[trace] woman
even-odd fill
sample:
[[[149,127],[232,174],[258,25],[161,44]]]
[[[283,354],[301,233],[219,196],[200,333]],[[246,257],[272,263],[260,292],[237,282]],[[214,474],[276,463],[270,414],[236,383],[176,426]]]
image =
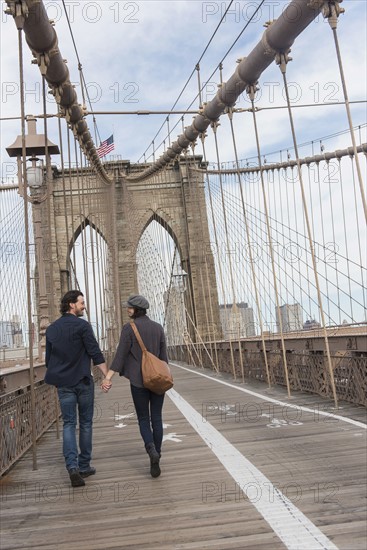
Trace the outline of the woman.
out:
[[[111,379],[116,372],[130,380],[131,393],[138,420],[140,432],[144,442],[146,450],[150,458],[150,475],[155,478],[161,474],[160,466],[161,448],[163,437],[162,411],[164,399],[164,395],[158,395],[144,388],[141,369],[142,352],[130,323],[126,323],[123,327],[115,357],[101,387],[106,393],[112,385]],[[149,303],[142,295],[132,295],[127,302],[127,312],[130,319],[134,321],[144,343],[147,349],[162,360],[168,362],[165,336],[161,325],[153,321],[146,315],[146,311],[149,307]]]

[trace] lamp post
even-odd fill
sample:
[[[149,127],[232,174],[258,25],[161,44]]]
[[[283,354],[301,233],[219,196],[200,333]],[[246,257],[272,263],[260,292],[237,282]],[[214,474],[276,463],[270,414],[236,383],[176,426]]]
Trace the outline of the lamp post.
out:
[[[27,198],[32,204],[35,248],[38,277],[38,286],[39,312],[38,327],[39,331],[38,344],[38,361],[42,362],[44,357],[45,347],[45,337],[46,329],[49,323],[49,313],[46,284],[44,254],[44,250],[41,223],[42,219],[41,214],[41,205],[47,198],[47,188],[45,184],[45,173],[43,163],[38,165],[39,159],[33,155],[29,160],[33,164],[27,170],[27,180],[30,193]]]

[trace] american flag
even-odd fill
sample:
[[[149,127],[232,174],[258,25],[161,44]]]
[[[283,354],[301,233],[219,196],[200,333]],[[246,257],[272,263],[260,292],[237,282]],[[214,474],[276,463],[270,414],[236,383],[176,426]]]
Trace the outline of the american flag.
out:
[[[99,158],[106,156],[109,153],[113,150],[114,150],[114,138],[112,134],[109,138],[102,142],[97,150],[97,151]]]

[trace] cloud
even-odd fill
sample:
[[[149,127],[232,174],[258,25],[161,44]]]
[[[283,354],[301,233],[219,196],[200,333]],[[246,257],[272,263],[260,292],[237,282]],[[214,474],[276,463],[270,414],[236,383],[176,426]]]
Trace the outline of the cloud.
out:
[[[101,111],[170,110],[213,33],[228,3],[191,1],[95,2],[66,2],[77,47],[94,110]],[[327,23],[320,17],[298,37],[292,48],[293,61],[289,64],[288,73],[294,105],[314,102],[321,104],[336,99],[342,103],[341,85],[336,63],[332,33]],[[366,78],[365,18],[367,5],[359,0],[351,0],[346,7],[346,13],[340,16],[338,31],[350,99],[361,99],[365,96]],[[168,138],[164,115],[135,116],[106,115],[97,117],[100,136],[104,139],[113,132],[115,136],[116,154],[133,161],[141,157],[163,123],[163,129],[154,141],[156,146]],[[2,61],[2,116],[18,116],[20,111],[19,82],[17,55],[17,31],[11,17],[2,16],[2,50],[7,52]],[[219,29],[200,64],[200,76],[202,84],[207,81],[250,17],[251,7],[236,1]],[[237,58],[247,55],[262,36],[264,22],[280,14],[286,2],[265,2],[255,19],[248,27],[223,63],[223,78],[227,78],[235,71]],[[318,107],[314,109],[294,109],[300,141],[308,139],[317,119],[317,136],[330,133],[330,127],[347,127],[342,107]],[[258,115],[263,150],[291,146],[290,134],[285,129],[287,123],[283,111],[268,111]],[[48,1],[48,14],[54,18],[61,52],[67,60],[72,81],[76,83],[79,97],[82,101],[76,57],[61,2]],[[284,106],[284,92],[279,69],[273,64],[260,79],[261,97],[256,104],[260,107]],[[26,44],[24,50],[26,89],[26,113],[42,114],[40,76],[37,67],[30,64],[31,54]],[[20,122],[4,121],[1,125],[2,140],[1,163],[8,161],[4,147],[10,144],[20,132]],[[197,72],[195,72],[176,108],[185,110],[198,93]],[[222,160],[233,159],[233,147],[228,146],[228,133],[219,131]],[[218,70],[204,89],[203,99],[210,100],[217,91],[219,76]],[[253,144],[239,134],[237,143],[241,157],[254,154]],[[171,141],[182,132],[181,115],[171,115],[170,128],[179,122]],[[58,141],[57,121],[50,119],[49,124],[50,139]],[[365,106],[352,107],[357,123],[363,121]],[[56,112],[52,97],[48,97],[48,112]],[[250,107],[244,95],[238,102],[238,107]],[[234,117],[243,120],[248,127],[250,115]],[[184,117],[184,126],[192,122],[192,114]],[[38,121],[38,132],[42,131],[43,122]],[[93,132],[92,118],[88,116],[88,122]],[[198,99],[191,108],[198,109]]]

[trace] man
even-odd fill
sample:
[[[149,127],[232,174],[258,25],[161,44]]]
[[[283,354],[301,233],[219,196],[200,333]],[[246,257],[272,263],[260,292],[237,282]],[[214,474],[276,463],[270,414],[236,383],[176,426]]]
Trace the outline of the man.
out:
[[[111,379],[116,372],[130,380],[130,388],[137,416],[141,436],[150,459],[150,475],[155,478],[161,474],[160,463],[163,432],[162,410],[164,401],[164,395],[158,395],[144,387],[141,368],[142,358],[142,351],[137,340],[130,323],[126,323],[122,329],[120,340],[115,357],[107,374],[101,386],[106,393],[112,385]],[[166,343],[163,327],[150,319],[146,314],[149,304],[148,300],[142,295],[134,295],[129,297],[126,303],[128,316],[135,324],[147,349],[162,360],[168,362]]]
[[[60,311],[62,316],[48,327],[46,331],[46,371],[45,382],[57,387],[58,394],[63,420],[63,452],[67,469],[69,473],[72,487],[85,486],[84,478],[96,473],[96,469],[90,466],[92,447],[92,425],[94,409],[94,384],[91,372],[91,359],[106,377],[108,370],[103,356],[89,323],[83,319],[85,304],[83,294],[77,290],[71,290],[65,294],[61,301]],[[79,414],[79,455],[76,438],[77,409]]]

